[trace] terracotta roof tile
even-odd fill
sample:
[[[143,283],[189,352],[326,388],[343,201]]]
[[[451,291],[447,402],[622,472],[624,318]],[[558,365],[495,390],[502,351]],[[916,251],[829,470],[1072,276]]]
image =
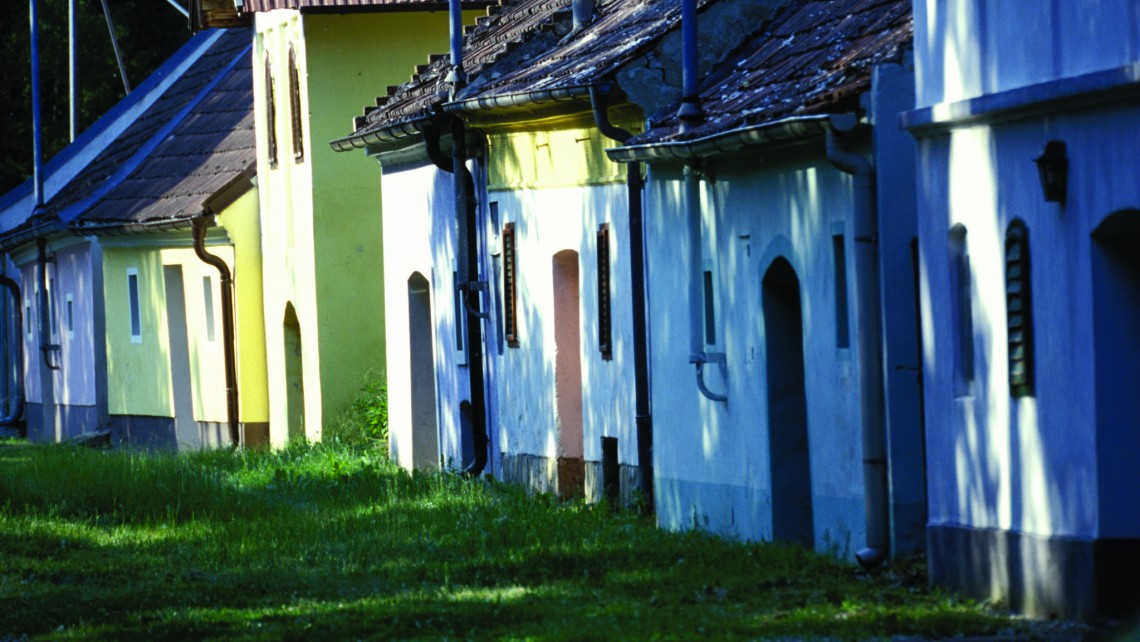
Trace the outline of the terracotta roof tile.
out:
[[[220,191],[256,162],[256,149],[254,126],[251,60],[246,55],[186,116],[132,173],[86,210],[74,223],[74,227],[104,226],[111,224],[150,224],[191,218],[202,214],[205,201]]]
[[[86,198],[112,176],[127,161],[136,155],[145,144],[153,139],[192,98],[198,94],[214,80],[219,72],[250,44],[250,33],[244,30],[225,31],[216,43],[206,52],[109,146],[53,198],[46,205],[48,212],[57,216],[64,210]]]
[[[875,63],[898,60],[912,41],[912,20],[909,0],[800,0],[793,2],[726,59],[730,62],[703,83],[700,98],[707,119],[684,135],[678,134],[675,104],[650,117],[650,130],[630,141],[630,145],[698,138],[792,116],[858,110],[859,96],[870,86],[871,68]]]

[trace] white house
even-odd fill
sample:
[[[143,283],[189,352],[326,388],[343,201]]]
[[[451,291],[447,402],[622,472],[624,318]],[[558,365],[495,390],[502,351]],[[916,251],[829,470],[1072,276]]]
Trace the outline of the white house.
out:
[[[1140,601],[1140,420],[1135,392],[1140,383],[1140,267],[1136,252],[1140,236],[1140,6],[1135,0],[1010,2],[914,0],[918,106],[903,121],[918,142],[918,197],[929,503],[929,559],[932,579],[1036,615],[1069,617],[1130,610]]]

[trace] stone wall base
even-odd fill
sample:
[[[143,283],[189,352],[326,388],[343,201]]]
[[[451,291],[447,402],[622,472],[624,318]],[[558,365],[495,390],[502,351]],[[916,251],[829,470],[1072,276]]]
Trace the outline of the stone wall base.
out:
[[[1033,617],[1089,620],[1100,615],[1127,615],[1140,607],[1140,539],[1116,539],[1088,540],[1054,537],[1041,537],[994,529],[976,529],[959,526],[929,526],[927,530],[930,581],[982,599],[988,599]]]
[[[581,496],[589,503],[601,502],[605,495],[604,482],[601,462],[567,458],[551,458],[538,455],[502,453],[503,481],[520,485],[532,492],[557,494],[564,499]],[[639,466],[619,465],[618,484],[618,503],[623,507],[628,507],[637,502],[641,493],[640,484],[641,479]]]

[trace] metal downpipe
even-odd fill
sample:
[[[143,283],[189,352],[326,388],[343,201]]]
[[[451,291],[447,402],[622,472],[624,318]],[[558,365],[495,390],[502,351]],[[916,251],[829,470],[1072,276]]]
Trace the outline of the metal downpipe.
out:
[[[466,327],[466,338],[470,363],[469,368],[470,400],[461,404],[461,413],[471,427],[474,460],[464,471],[465,476],[476,477],[483,473],[488,461],[488,440],[484,383],[484,368],[479,305],[472,305],[472,294],[478,299],[481,289],[478,279],[478,235],[475,231],[476,225],[476,202],[473,196],[474,188],[473,178],[466,165],[465,125],[456,117],[452,122],[452,145],[458,252],[458,282],[464,306],[469,318]]]
[[[704,382],[704,365],[710,363],[726,364],[727,360],[725,353],[709,353],[704,350],[704,342],[702,249],[703,244],[701,218],[700,191],[700,173],[695,160],[686,163],[684,171],[684,190],[689,251],[688,303],[690,338],[690,353],[689,362],[695,365],[696,383],[699,392],[706,398],[714,402],[727,403],[728,399],[727,395],[711,391]]]
[[[865,568],[874,568],[888,560],[890,548],[885,423],[884,419],[881,341],[881,324],[876,217],[874,201],[874,166],[865,157],[844,148],[841,132],[850,130],[832,127],[827,131],[826,148],[828,160],[840,171],[853,176],[853,224],[854,228],[857,314],[856,321],[858,347],[859,387],[861,396],[860,415],[864,464],[864,482],[867,547],[856,553],[857,561]]]
[[[227,416],[232,449],[241,446],[241,436],[239,424],[239,416],[235,338],[235,320],[233,294],[234,282],[228,264],[221,258],[206,251],[205,242],[206,231],[211,221],[209,217],[194,218],[193,231],[193,245],[195,253],[201,261],[215,268],[219,272],[221,283],[221,296],[222,300],[224,364],[226,388]]]
[[[633,321],[633,342],[635,385],[635,411],[636,433],[641,489],[645,499],[647,512],[652,513],[654,509],[653,454],[653,439],[652,416],[649,387],[648,342],[646,323],[646,297],[643,206],[642,200],[644,184],[641,177],[641,164],[634,161],[626,164],[626,183],[628,199],[629,245],[631,268],[631,289]],[[608,98],[597,87],[590,87],[590,94],[595,123],[601,133],[622,145],[631,138],[633,133],[613,125],[608,119]]]

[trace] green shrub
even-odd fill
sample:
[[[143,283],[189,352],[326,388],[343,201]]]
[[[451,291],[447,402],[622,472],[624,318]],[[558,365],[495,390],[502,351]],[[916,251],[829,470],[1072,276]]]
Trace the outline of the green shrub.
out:
[[[377,448],[388,454],[388,410],[386,377],[382,374],[378,375],[371,373],[365,376],[357,397],[348,410],[334,421],[329,436],[334,440],[350,444]]]

